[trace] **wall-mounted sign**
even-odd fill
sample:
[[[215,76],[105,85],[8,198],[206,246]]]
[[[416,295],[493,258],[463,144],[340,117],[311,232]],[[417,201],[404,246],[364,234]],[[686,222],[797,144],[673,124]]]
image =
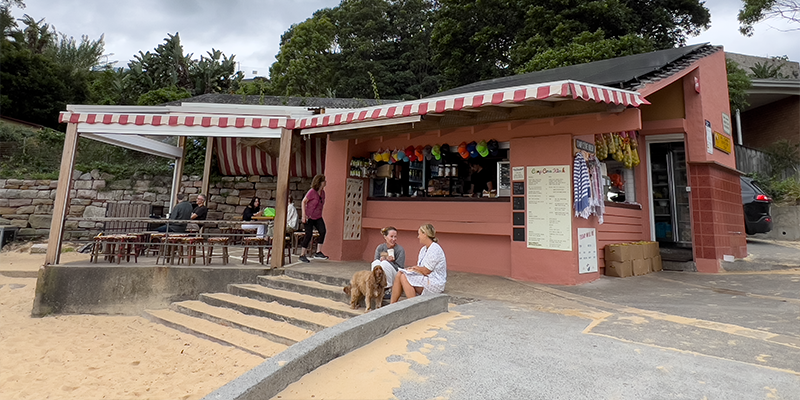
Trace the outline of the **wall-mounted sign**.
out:
[[[731,138],[725,135],[718,132],[713,132],[714,140],[714,147],[726,153],[730,154],[732,150],[732,142]]]
[[[580,274],[598,272],[598,258],[597,249],[596,230],[593,228],[577,228],[578,238],[578,242],[579,272]]]
[[[572,179],[571,168],[568,164],[559,166],[547,166],[527,167],[527,248],[533,248],[568,251],[572,251],[571,221],[571,183]]]
[[[709,154],[713,154],[713,138],[712,129],[710,121],[706,120],[704,121],[705,127],[707,146],[707,153]]]
[[[513,182],[513,195],[525,195],[524,182],[525,181],[521,182]]]
[[[525,172],[524,167],[513,167],[512,170],[512,180],[517,181],[526,179],[525,178]]]
[[[596,153],[595,152],[595,145],[591,143],[582,140],[576,139],[575,141],[575,145],[576,149],[586,151],[592,154]]]
[[[362,209],[363,187],[363,180],[359,179],[352,179],[348,178],[346,181],[346,191],[347,197],[345,205],[345,220],[343,236],[343,240],[361,240]]]
[[[732,130],[731,119],[729,115],[725,113],[722,113],[722,119],[723,129],[724,133],[730,135],[732,134]]]

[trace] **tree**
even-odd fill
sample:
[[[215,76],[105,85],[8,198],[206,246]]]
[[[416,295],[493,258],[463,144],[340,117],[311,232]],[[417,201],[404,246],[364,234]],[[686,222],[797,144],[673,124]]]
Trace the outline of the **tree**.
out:
[[[751,79],[744,70],[736,62],[726,58],[726,63],[728,86],[730,106],[731,110],[744,110],[750,105],[747,101],[747,91],[752,85]]]
[[[155,98],[164,95],[170,97],[182,89],[192,95],[219,92],[233,92],[243,77],[242,72],[236,72],[234,56],[227,57],[221,51],[213,49],[198,60],[192,60],[192,54],[185,55],[180,40],[180,36],[177,32],[174,36],[169,33],[167,38],[151,52],[144,53],[140,51],[128,65],[129,69],[118,72],[122,75],[114,78],[118,83],[116,87],[128,93],[119,94],[119,98],[134,99],[138,104],[140,96],[163,89],[167,91],[157,92],[142,101],[149,103]]]
[[[281,49],[270,71],[274,95],[309,96],[325,96],[404,99],[423,97],[437,92],[439,88],[438,72],[431,60],[430,39],[435,13],[434,2],[426,0],[344,0],[338,7],[317,11],[312,18],[291,27],[281,38]]]
[[[754,32],[753,25],[764,20],[776,18],[784,19],[792,23],[800,23],[800,2],[796,0],[742,0],[743,5],[738,14],[738,20],[740,23],[740,33],[746,36],[751,36]],[[796,30],[800,28],[792,29]]]
[[[696,34],[708,26],[711,16],[700,0],[448,0],[441,0],[431,41],[435,62],[444,75],[444,89],[552,65],[591,61],[628,54],[633,44],[635,51],[665,49],[684,44],[687,36]],[[570,55],[571,50],[581,53],[576,58]],[[602,42],[594,46],[588,39]]]
[[[316,12],[312,17],[301,23],[293,25],[281,36],[280,50],[276,57],[277,61],[270,67],[270,75],[273,89],[271,94],[291,96],[318,96],[331,90],[333,85],[333,61],[330,55],[334,52],[335,27],[328,16],[329,10],[325,9]]]

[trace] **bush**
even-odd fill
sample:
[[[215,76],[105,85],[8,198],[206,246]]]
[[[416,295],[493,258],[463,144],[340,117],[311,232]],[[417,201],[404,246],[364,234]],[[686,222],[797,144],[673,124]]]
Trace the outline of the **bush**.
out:
[[[775,177],[769,177],[757,174],[751,174],[750,176],[755,179],[761,188],[771,197],[772,197],[775,204],[786,204],[791,205],[800,204],[800,179],[793,177],[782,179]]]

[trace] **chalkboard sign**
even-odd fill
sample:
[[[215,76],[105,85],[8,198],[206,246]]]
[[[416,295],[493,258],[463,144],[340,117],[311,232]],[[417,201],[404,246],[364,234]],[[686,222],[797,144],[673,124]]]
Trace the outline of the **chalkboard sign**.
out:
[[[525,208],[525,198],[523,197],[513,197],[513,210],[524,210]]]
[[[514,212],[513,215],[513,225],[516,226],[524,226],[525,224],[525,213],[523,212]]]
[[[524,182],[513,182],[513,194],[516,195],[525,195]]]

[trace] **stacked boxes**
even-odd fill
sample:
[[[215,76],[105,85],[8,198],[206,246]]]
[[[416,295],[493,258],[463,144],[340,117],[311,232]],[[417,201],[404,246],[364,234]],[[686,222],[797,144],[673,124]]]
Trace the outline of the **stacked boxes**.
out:
[[[638,276],[647,274],[651,272],[658,271],[662,269],[659,247],[657,242],[637,242],[631,243],[610,244],[605,246],[605,271],[606,275],[618,277]]]

